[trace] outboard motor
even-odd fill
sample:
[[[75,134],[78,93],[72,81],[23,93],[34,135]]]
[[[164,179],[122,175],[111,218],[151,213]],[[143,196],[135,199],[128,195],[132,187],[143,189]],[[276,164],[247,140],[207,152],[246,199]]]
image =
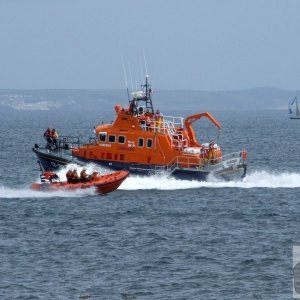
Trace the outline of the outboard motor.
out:
[[[59,178],[57,174],[53,172],[49,171],[47,171],[43,172],[40,176],[41,182],[44,183],[55,182],[59,182]]]
[[[45,183],[50,181],[48,180],[47,180],[45,175],[43,174],[41,174],[40,177],[41,183]]]

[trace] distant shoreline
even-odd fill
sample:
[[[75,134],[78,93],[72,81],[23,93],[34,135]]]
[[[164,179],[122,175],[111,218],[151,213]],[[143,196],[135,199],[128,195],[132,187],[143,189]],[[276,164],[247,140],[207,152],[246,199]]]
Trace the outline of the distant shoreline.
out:
[[[245,90],[221,91],[208,91],[166,90],[154,90],[153,97],[154,106],[161,109],[184,110],[195,110],[199,111],[210,110],[286,110],[290,99],[296,96],[300,92],[289,90],[284,90],[276,88],[267,88],[264,87]],[[0,89],[0,110],[8,109],[9,110],[54,110],[58,109],[81,110],[90,110],[99,109],[107,111],[113,110],[115,104],[128,105],[128,99],[126,91],[122,90],[94,89],[40,89],[36,90],[6,89]]]

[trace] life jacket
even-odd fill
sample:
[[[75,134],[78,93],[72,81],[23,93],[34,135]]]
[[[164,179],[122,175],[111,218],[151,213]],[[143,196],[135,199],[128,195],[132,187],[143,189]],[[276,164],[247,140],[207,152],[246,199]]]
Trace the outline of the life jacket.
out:
[[[247,158],[247,151],[245,150],[243,150],[241,156],[242,154],[242,159],[245,161]]]
[[[95,180],[98,174],[98,172],[93,172],[90,177],[90,179],[91,181]]]
[[[88,176],[85,170],[82,170],[80,173],[80,178],[85,179],[88,177]]]
[[[72,170],[69,170],[66,174],[67,182],[70,182],[71,181],[73,177],[73,173]]]
[[[151,120],[149,116],[146,116],[145,121],[146,119],[146,124],[149,125],[151,125]]]
[[[72,173],[73,178],[75,179],[79,179],[79,177],[77,171],[74,170]]]
[[[204,148],[202,149],[201,150],[201,157],[206,158],[208,157],[208,150]]]
[[[48,128],[44,133],[44,137],[48,138],[49,137],[51,136],[51,130]]]

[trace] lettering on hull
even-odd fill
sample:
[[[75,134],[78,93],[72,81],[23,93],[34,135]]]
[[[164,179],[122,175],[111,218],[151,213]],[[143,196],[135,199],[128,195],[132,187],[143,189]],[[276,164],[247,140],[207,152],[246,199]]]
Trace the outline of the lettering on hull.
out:
[[[135,148],[132,147],[120,146],[116,148],[118,149],[116,150],[127,151],[135,151]]]

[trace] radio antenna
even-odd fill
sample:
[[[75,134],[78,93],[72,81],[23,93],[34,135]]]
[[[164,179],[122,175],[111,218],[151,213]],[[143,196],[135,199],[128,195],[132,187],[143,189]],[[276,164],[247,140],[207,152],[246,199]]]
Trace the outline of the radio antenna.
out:
[[[122,61],[123,69],[125,84],[127,92],[128,100],[130,101],[129,91],[128,86],[126,72],[125,68],[124,59],[122,55]]]
[[[129,71],[131,83],[131,88],[133,92],[133,83],[132,78],[131,67],[129,63]]]
[[[139,68],[140,66],[141,77],[142,81],[141,82],[145,81],[144,80],[144,77],[143,70],[141,62],[140,61]]]
[[[145,52],[143,48],[143,54],[144,62],[145,66],[146,76],[148,76],[147,65],[146,63]]]

